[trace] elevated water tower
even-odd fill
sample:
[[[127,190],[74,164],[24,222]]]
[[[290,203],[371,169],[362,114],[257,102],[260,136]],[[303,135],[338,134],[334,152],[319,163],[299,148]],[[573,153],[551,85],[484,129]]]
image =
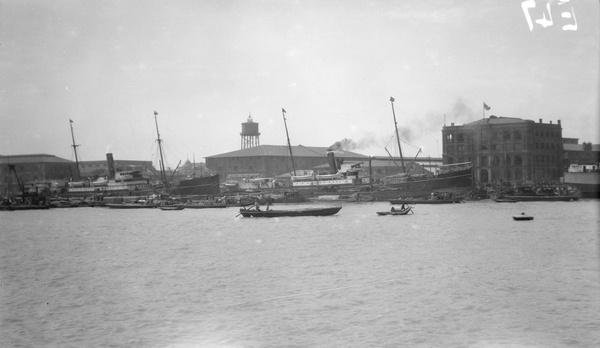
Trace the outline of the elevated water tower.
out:
[[[258,123],[253,122],[252,118],[249,114],[247,121],[248,122],[242,123],[242,132],[240,133],[241,137],[241,149],[252,148],[250,147],[260,146],[259,139],[260,134],[258,130]]]

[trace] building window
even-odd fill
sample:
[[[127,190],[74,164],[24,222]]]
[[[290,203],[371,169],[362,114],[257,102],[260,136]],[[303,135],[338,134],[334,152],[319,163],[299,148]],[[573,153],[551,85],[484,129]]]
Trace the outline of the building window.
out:
[[[522,138],[521,133],[521,132],[517,130],[517,131],[514,132],[514,139],[516,140],[520,140]]]
[[[515,158],[514,162],[516,166],[517,165],[522,165],[522,157],[520,155],[516,155]]]
[[[506,129],[503,133],[503,139],[505,140],[509,140],[510,138],[510,132],[507,130]]]

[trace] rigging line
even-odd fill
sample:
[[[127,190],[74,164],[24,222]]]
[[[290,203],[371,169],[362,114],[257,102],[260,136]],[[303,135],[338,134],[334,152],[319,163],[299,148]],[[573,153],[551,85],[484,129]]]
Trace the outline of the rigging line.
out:
[[[386,144],[387,147],[392,141],[392,140],[396,140],[394,139],[395,137],[395,133],[391,135],[390,138]]]
[[[420,147],[412,145],[413,144],[410,144],[403,140],[401,140],[401,142],[414,148],[420,148]]]

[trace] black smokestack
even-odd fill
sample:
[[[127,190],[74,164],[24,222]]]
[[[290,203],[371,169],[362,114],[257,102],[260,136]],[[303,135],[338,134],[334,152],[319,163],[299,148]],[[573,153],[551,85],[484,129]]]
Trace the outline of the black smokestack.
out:
[[[337,173],[337,167],[334,155],[333,148],[332,150],[331,148],[327,150],[327,154],[329,166],[330,168],[329,172],[330,174],[334,174]]]
[[[113,154],[111,153],[107,153],[106,155],[108,167],[108,173],[109,179],[115,179],[115,176],[116,172],[114,163]]]

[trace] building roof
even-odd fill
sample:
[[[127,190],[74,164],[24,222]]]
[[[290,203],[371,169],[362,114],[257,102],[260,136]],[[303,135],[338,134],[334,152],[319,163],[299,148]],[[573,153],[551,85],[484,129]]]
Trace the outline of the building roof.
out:
[[[72,161],[57,157],[53,155],[43,154],[29,154],[27,155],[16,155],[0,156],[0,164],[15,164],[38,163],[74,163]]]
[[[564,151],[584,151],[583,144],[563,144],[563,147]],[[591,151],[600,152],[600,144],[591,144],[592,148]]]
[[[243,157],[284,157],[289,156],[289,150],[288,146],[278,145],[261,145],[257,146],[207,157],[207,159],[220,158]],[[316,147],[299,145],[297,146],[292,146],[292,152],[294,157],[326,157],[327,151],[330,147]],[[345,150],[335,150],[335,156],[341,158],[346,158],[350,157],[355,158],[368,158],[368,156]]]
[[[479,126],[483,123],[485,125],[498,125],[504,124],[527,123],[536,123],[532,120],[528,120],[520,118],[512,117],[496,116],[492,115],[488,118],[481,119],[467,124],[464,126]]]

